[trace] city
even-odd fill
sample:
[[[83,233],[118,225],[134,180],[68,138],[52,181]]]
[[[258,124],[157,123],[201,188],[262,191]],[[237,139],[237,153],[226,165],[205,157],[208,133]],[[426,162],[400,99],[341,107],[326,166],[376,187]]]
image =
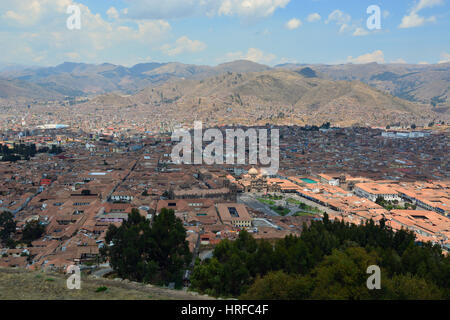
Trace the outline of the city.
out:
[[[386,301],[397,304],[402,317],[420,304],[402,305],[403,300],[447,302],[450,298],[450,9],[448,0],[355,1],[299,0],[114,0],[18,0],[0,2],[0,14],[2,53],[0,57],[0,303],[5,311],[18,308],[8,303],[50,300],[47,310],[52,311],[56,302],[101,300],[106,305],[96,308],[104,318],[105,311],[126,310],[125,300],[138,300],[145,311],[161,312],[167,318],[280,318],[282,313],[312,310],[316,317],[329,310],[347,314],[364,301]],[[368,305],[363,311],[381,314],[387,309]],[[69,305],[63,309],[85,312],[85,304]],[[21,308],[35,313],[36,308]]]
[[[80,132],[80,128],[62,128],[52,127],[43,129],[6,131],[0,144],[10,149],[16,144],[35,145],[37,150],[47,148],[50,153],[39,153],[28,160],[0,162],[2,176],[1,209],[14,214],[17,227],[15,237],[19,240],[24,227],[28,222],[37,221],[46,227],[44,234],[28,246],[22,244],[13,249],[3,248],[0,263],[4,267],[19,267],[35,269],[48,268],[62,271],[74,263],[96,262],[109,224],[121,225],[133,208],[138,208],[141,215],[150,220],[164,208],[173,209],[177,217],[183,221],[191,251],[203,255],[223,239],[235,239],[241,228],[248,228],[257,239],[278,239],[290,234],[299,235],[304,222],[322,217],[322,213],[327,212],[331,218],[355,224],[361,224],[371,219],[378,223],[383,218],[395,231],[404,228],[415,231],[418,242],[430,242],[442,245],[445,254],[450,249],[449,200],[450,186],[448,168],[448,130],[443,127],[425,130],[418,137],[397,138],[385,137],[386,130],[363,128],[332,128],[306,132],[303,127],[279,127],[282,138],[280,142],[280,168],[276,177],[265,176],[249,165],[181,165],[172,163],[169,154],[174,144],[167,135],[139,133],[118,128],[98,128],[97,132]],[[239,219],[232,219],[226,208],[237,208]],[[58,154],[51,153],[54,146],[61,149]]]

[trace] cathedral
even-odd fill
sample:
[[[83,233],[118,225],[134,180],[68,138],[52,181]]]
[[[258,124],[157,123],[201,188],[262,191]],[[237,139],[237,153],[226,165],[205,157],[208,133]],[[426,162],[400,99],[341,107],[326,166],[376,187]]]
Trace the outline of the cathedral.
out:
[[[272,184],[268,182],[267,176],[261,173],[255,168],[251,168],[248,172],[248,174],[244,174],[240,182],[244,188],[244,192],[256,192],[261,193],[261,192],[265,193],[270,192],[281,192],[280,188],[278,184]]]

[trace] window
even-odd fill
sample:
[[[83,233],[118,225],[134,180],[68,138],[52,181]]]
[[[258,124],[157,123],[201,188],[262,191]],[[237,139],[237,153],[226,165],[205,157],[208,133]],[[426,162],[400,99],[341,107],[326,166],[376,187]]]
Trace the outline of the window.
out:
[[[228,207],[228,210],[231,216],[234,217],[239,217],[239,215],[236,208],[234,207]]]

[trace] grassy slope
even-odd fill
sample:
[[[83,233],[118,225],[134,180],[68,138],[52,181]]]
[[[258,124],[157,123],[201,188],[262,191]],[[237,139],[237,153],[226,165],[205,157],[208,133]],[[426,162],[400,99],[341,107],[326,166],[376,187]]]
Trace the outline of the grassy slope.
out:
[[[0,268],[0,300],[176,300],[205,299],[212,298],[182,291],[170,290],[153,286],[101,278],[102,279],[98,279],[82,276],[81,290],[71,290],[67,289],[66,284],[67,276],[61,274],[38,272],[30,272],[25,270]],[[105,292],[96,292],[97,288],[104,286],[108,288]]]

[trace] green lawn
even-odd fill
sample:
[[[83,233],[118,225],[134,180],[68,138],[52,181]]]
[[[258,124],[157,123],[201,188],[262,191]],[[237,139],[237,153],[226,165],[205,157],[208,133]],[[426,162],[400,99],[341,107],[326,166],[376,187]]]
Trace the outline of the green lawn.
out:
[[[257,198],[258,201],[265,204],[272,206],[275,205],[275,201],[270,200],[263,198]]]
[[[302,202],[294,199],[292,198],[288,198],[286,201],[289,203],[293,204],[298,205],[302,204]]]
[[[280,215],[285,216],[290,213],[290,210],[281,206],[271,206],[271,209],[276,212]]]
[[[310,206],[303,203],[300,203],[299,206],[300,209],[306,211],[310,211],[316,213],[322,213],[322,211],[315,207]]]

